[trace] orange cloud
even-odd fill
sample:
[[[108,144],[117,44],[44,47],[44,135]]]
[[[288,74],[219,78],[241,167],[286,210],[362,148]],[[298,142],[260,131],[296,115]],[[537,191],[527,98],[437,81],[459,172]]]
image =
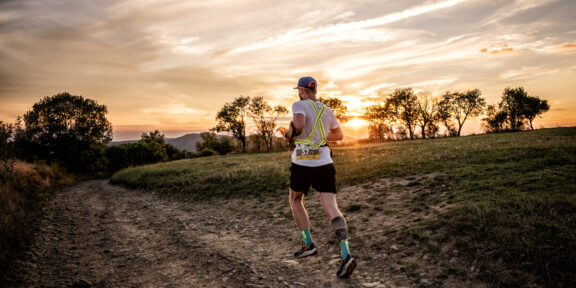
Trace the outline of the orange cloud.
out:
[[[554,47],[553,50],[575,50],[576,48],[576,44],[572,43],[568,43],[558,46]]]
[[[482,53],[496,54],[507,53],[511,53],[516,51],[515,49],[510,47],[503,46],[500,48],[490,48],[492,49],[487,48],[483,48],[479,51]]]

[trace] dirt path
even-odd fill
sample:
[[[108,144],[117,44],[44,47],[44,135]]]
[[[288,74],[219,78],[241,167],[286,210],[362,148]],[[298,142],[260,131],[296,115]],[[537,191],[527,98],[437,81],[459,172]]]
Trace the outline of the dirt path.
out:
[[[18,263],[22,287],[484,287],[481,283],[463,282],[449,277],[438,282],[438,276],[445,267],[431,255],[417,252],[406,243],[396,243],[393,236],[396,230],[434,215],[437,207],[418,213],[408,209],[418,188],[410,185],[410,180],[384,180],[377,182],[345,188],[338,195],[342,207],[349,207],[349,212],[345,212],[350,228],[350,244],[352,252],[358,259],[359,267],[350,279],[337,279],[335,275],[339,258],[339,248],[315,193],[305,200],[313,226],[312,235],[319,248],[319,256],[296,260],[292,259],[292,254],[300,242],[285,195],[263,199],[221,199],[199,202],[163,197],[154,193],[126,189],[111,185],[106,181],[88,181],[64,190],[47,205],[45,216],[36,237],[35,245],[24,261]]]

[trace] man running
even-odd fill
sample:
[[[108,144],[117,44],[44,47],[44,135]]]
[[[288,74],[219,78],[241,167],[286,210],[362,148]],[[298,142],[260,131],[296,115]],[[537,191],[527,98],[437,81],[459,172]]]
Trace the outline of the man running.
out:
[[[311,77],[303,77],[299,79],[297,87],[300,100],[292,105],[293,117],[288,130],[285,135],[286,138],[294,138],[295,148],[292,154],[292,162],[290,180],[289,197],[290,205],[295,222],[299,229],[303,241],[301,250],[295,252],[294,257],[299,258],[316,255],[317,249],[310,234],[310,223],[308,215],[303,203],[304,196],[308,194],[311,187],[318,191],[325,212],[330,220],[336,235],[340,242],[342,260],[336,276],[342,278],[349,277],[357,266],[355,259],[350,254],[347,236],[347,226],[342,214],[339,209],[336,201],[335,168],[331,157],[330,148],[326,145],[327,141],[339,141],[344,137],[338,122],[330,108],[316,100],[316,96],[318,85],[315,79]]]

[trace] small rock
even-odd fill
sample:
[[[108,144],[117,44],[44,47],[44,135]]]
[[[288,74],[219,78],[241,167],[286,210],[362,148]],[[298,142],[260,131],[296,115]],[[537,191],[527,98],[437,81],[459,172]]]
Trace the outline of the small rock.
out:
[[[299,263],[295,260],[284,260],[283,262],[287,264],[294,265],[298,265]]]
[[[397,251],[400,249],[396,246],[398,245],[393,244],[395,245],[391,245],[390,248],[391,249]]]
[[[325,283],[324,281],[324,287],[332,287],[332,286],[330,281],[326,281]]]
[[[362,283],[360,284],[364,287],[376,287],[382,284],[379,283],[381,282],[375,282],[371,283]]]

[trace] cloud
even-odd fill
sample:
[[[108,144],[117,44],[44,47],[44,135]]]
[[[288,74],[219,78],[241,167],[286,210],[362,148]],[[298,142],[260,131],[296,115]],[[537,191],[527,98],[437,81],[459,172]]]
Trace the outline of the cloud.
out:
[[[483,53],[494,54],[511,53],[516,51],[514,48],[510,47],[503,47],[499,48],[483,48],[479,51]]]
[[[389,14],[379,17],[360,21],[337,24],[323,26],[316,28],[307,27],[291,30],[282,34],[270,37],[268,39],[249,45],[236,48],[229,52],[232,54],[274,47],[287,44],[298,41],[303,41],[306,39],[326,36],[337,37],[346,33],[379,26],[418,16],[454,6],[469,0],[447,0],[438,2],[427,2],[421,5],[410,8],[403,11]]]
[[[508,80],[517,79],[515,80],[522,79],[537,78],[541,76],[556,73],[560,70],[556,69],[551,69],[545,66],[541,65],[542,66],[524,67],[520,69],[507,70],[506,72],[500,74],[499,76],[501,79]]]
[[[551,46],[551,50],[560,51],[565,51],[574,52],[576,49],[576,44],[574,43],[567,43],[565,44],[560,45],[552,47]]]
[[[396,85],[396,83],[379,83],[381,84],[374,85],[370,87],[360,90],[359,91],[360,94],[363,95],[372,95],[385,88],[387,88],[392,87]]]

